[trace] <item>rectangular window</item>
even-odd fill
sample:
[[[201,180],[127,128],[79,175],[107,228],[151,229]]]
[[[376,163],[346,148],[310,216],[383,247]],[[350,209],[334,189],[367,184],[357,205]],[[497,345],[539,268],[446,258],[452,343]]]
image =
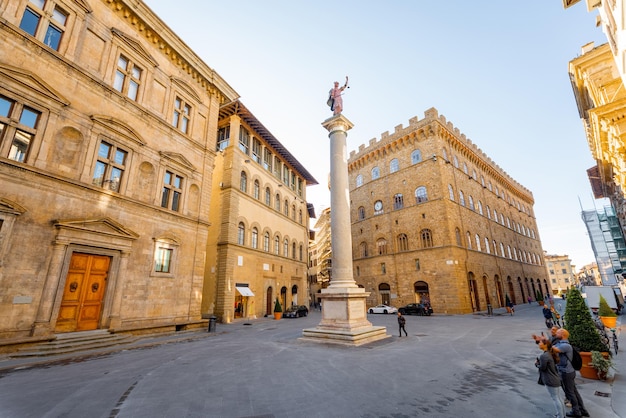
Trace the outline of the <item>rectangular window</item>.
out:
[[[281,175],[282,166],[281,162],[279,158],[275,156],[274,159],[274,174],[279,180]]]
[[[386,267],[385,263],[381,263],[380,265],[381,269],[381,274],[386,274]]]
[[[217,144],[217,151],[220,151],[226,148],[229,144],[230,130],[230,126],[225,126],[227,127],[220,128],[218,131]]]
[[[155,272],[164,273],[171,273],[171,264],[173,249],[170,248],[158,247],[156,251],[155,258]]]
[[[166,171],[164,178],[164,183],[163,187],[162,194],[161,206],[175,211],[179,211],[180,207],[182,192],[182,186],[183,178],[180,176],[169,171]]]
[[[123,55],[119,55],[113,86],[116,90],[124,94],[129,98],[136,101],[138,97],[139,86],[140,86],[143,70],[137,66],[128,58]]]
[[[249,154],[250,142],[250,135],[248,131],[242,126],[240,127],[239,142],[239,147],[241,151],[248,155]]]
[[[285,164],[283,167],[283,182],[285,185],[289,185],[289,170],[287,166]]]
[[[184,100],[179,97],[176,97],[175,101],[172,121],[172,125],[177,128],[184,133],[188,133],[189,124],[191,115],[191,106],[185,103]]]
[[[102,141],[99,146],[96,164],[92,181],[92,184],[118,192],[123,174],[126,168],[126,161],[129,153],[109,143]]]
[[[252,158],[255,162],[260,164],[261,162],[261,143],[257,139],[253,139],[252,154]]]
[[[272,154],[267,147],[264,150],[264,158],[263,165],[264,169],[265,169],[271,173],[272,171],[272,158],[273,158]]]
[[[68,17],[68,13],[56,6],[54,1],[35,0],[31,0],[25,10],[20,23],[20,28],[30,35],[41,41],[46,45],[51,48],[58,51],[65,29]]]
[[[38,124],[41,114],[40,112],[4,97],[0,97],[0,146],[3,154],[8,156],[9,159],[19,162],[26,162],[32,142],[37,132]]]

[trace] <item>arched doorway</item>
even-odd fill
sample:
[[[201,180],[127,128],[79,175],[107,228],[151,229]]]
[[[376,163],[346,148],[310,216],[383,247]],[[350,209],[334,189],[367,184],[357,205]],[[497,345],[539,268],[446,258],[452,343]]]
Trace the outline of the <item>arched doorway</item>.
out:
[[[530,284],[532,288],[532,295],[534,295],[536,300],[537,290],[537,288],[533,279],[531,277],[530,282]]]
[[[382,304],[389,305],[391,304],[390,300],[391,298],[390,285],[386,283],[381,283],[378,288]]]
[[[487,276],[483,276],[482,279],[482,284],[484,288],[484,292],[486,304],[488,305],[492,305],[491,297],[490,297],[488,285],[487,280]]]
[[[286,298],[287,293],[287,289],[284,285],[281,289],[280,294],[280,299],[281,305],[283,308],[287,307],[287,296]]]
[[[291,304],[294,305],[298,305],[298,289],[297,285],[293,285],[291,291]]]
[[[468,283],[471,305],[472,303],[472,309],[474,312],[480,310],[480,303],[478,293],[478,288],[477,283],[474,277],[473,273],[469,272],[468,275]]]
[[[496,290],[496,296],[498,303],[498,307],[502,307],[506,305],[505,304],[503,293],[502,284],[499,276],[497,274],[494,279]]]
[[[416,303],[430,303],[429,287],[427,283],[423,281],[418,281],[414,283],[414,295]]]
[[[264,315],[268,316],[272,315],[273,309],[272,302],[273,304],[273,291],[272,287],[268,287],[267,291],[266,292],[266,314]]]
[[[511,277],[509,277],[511,276],[507,277],[507,283],[508,291],[510,299],[513,304],[517,304],[517,302],[515,294],[514,287]]]
[[[521,292],[522,302],[523,303],[527,302],[526,301],[526,297],[523,284],[522,285],[522,281],[520,277],[518,277],[518,284]]]

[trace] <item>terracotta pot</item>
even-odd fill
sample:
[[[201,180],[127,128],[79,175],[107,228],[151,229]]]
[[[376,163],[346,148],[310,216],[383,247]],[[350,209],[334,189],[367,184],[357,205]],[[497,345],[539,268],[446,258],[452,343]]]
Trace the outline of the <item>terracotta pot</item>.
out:
[[[614,317],[600,316],[600,318],[605,327],[610,328],[616,328],[616,322],[617,318],[616,316]]]
[[[274,319],[276,320],[280,320],[282,317],[282,312],[274,312]]]
[[[591,366],[591,352],[582,352],[581,350],[580,354],[582,359],[582,367],[580,371],[579,370],[581,377],[591,379],[598,380],[597,370]]]

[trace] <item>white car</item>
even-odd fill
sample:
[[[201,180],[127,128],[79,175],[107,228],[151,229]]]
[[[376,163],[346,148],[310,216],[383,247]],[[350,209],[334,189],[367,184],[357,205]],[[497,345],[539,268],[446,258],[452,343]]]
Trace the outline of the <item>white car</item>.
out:
[[[394,314],[398,312],[397,308],[390,306],[382,304],[374,307],[369,308],[368,311],[371,314],[377,313],[390,314]]]

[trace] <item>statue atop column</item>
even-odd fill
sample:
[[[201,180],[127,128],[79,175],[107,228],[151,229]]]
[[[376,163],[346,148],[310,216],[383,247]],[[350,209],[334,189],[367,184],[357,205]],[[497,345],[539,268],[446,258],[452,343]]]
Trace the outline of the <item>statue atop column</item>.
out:
[[[349,88],[348,83],[348,76],[346,76],[345,83],[342,87],[339,87],[339,82],[335,81],[334,86],[329,92],[329,96],[326,104],[330,107],[333,112],[333,115],[337,115],[341,113],[343,109],[342,92],[347,88]]]

